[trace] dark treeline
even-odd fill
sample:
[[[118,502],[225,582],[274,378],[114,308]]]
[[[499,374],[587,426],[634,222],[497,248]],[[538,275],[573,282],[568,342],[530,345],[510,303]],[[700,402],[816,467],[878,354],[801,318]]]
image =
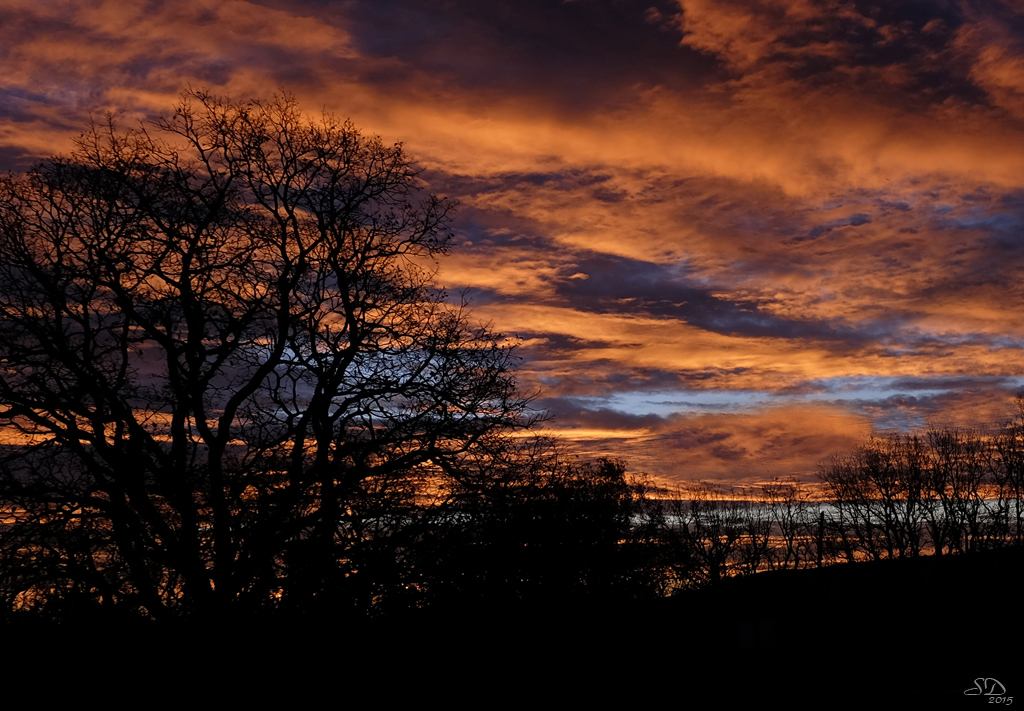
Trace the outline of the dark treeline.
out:
[[[318,586],[318,594],[295,599],[278,592],[243,614],[270,618],[314,615],[319,619],[384,617],[434,610],[529,612],[556,606],[586,606],[654,601],[735,578],[770,571],[813,569],[840,564],[980,552],[1019,545],[1024,454],[1024,418],[992,436],[969,430],[943,429],[871,439],[855,451],[833,456],[820,466],[818,482],[774,481],[756,487],[732,488],[697,481],[674,490],[659,489],[627,474],[624,462],[563,460],[543,439],[491,460],[487,478],[427,493],[411,485],[364,492],[353,513],[339,521],[346,555],[327,571],[313,559],[307,576]],[[65,560],[55,561],[29,547],[20,562],[8,557],[2,578],[5,608],[12,619],[92,619],[109,611],[135,619],[146,611],[98,593],[92,575],[74,579]],[[307,573],[298,555],[280,591],[303,587]],[[69,546],[64,529],[54,532],[53,549]]]
[[[343,617],[386,617],[433,609],[529,611],[556,605],[590,605],[651,601],[711,586],[726,579],[772,571],[810,569],[855,562],[970,553],[1020,545],[1024,467],[1024,421],[1023,417],[992,436],[969,430],[943,429],[871,439],[855,451],[833,456],[820,466],[818,482],[774,481],[755,487],[731,488],[697,481],[674,490],[659,489],[627,474],[624,462],[563,460],[548,442],[538,440],[489,459],[487,476],[427,492],[410,482],[365,491],[338,523],[345,553],[328,571],[317,560],[294,556],[287,581],[244,615]],[[33,544],[12,555],[12,540],[22,529],[8,526],[3,534],[8,553],[1,577],[5,616],[50,620],[92,619],[111,611],[123,619],[147,617],[146,611],[114,595],[104,596],[95,583],[111,573],[95,549],[95,532],[38,519],[34,522],[36,541],[49,526],[50,549]],[[300,597],[282,593],[316,584],[318,594]],[[122,572],[126,579],[105,583],[131,587],[130,573]]]

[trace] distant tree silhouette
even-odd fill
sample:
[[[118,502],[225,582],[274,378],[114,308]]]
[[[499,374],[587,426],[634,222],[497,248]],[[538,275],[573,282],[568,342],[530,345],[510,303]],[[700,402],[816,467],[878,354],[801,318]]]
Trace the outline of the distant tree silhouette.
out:
[[[735,568],[741,574],[753,574],[773,567],[773,541],[774,525],[771,506],[766,501],[755,499],[751,493],[744,491],[744,503],[742,504],[741,533],[737,543]]]
[[[938,556],[987,549],[1020,542],[1021,507],[1021,464],[1024,460],[1020,421],[1015,420],[993,435],[957,428],[935,428],[920,436],[912,434],[895,434],[883,439],[872,439],[852,453],[830,457],[818,471],[833,511],[827,518],[830,544],[839,548],[850,563],[863,557],[873,559],[915,557],[927,552]]]
[[[711,483],[699,481],[675,492],[666,507],[672,524],[666,527],[666,534],[672,547],[679,587],[691,587],[712,584],[740,570],[735,564],[746,522],[743,503],[729,498],[720,488]]]
[[[781,569],[807,567],[817,556],[812,543],[812,531],[817,522],[811,511],[811,504],[808,493],[798,481],[781,481],[777,479],[762,486],[762,495],[768,506],[770,516],[780,544],[770,549],[769,566],[774,569]]]
[[[1003,528],[1007,536],[1017,546],[1021,545],[1024,492],[1024,397],[1017,396],[1016,401],[1016,415],[995,438],[995,451],[992,470],[998,490],[1000,509],[1003,514]]]
[[[977,432],[942,429],[929,432],[928,437],[932,455],[932,463],[928,470],[928,491],[931,502],[929,522],[936,554],[970,551],[982,546],[985,526],[982,484],[989,471],[987,464],[987,445]]]
[[[412,589],[411,551],[424,536],[425,509],[458,522],[468,491],[485,498],[535,485],[542,467],[507,437],[532,423],[527,400],[516,391],[511,348],[496,334],[471,324],[465,308],[451,305],[433,286],[434,259],[448,251],[453,203],[421,192],[415,168],[403,151],[331,118],[306,119],[291,98],[233,103],[191,91],[169,118],[144,129],[119,130],[111,122],[83,133],[72,156],[44,161],[27,174],[0,178],[0,426],[3,438],[0,493],[5,519],[0,530],[0,592],[9,608],[62,610],[112,607],[155,618],[212,617],[270,609],[302,609],[326,599],[364,609],[388,591]],[[592,516],[564,505],[562,526],[597,526],[587,534],[612,546],[624,522],[618,510]],[[561,487],[609,487],[612,507],[629,497],[620,479],[595,471]]]

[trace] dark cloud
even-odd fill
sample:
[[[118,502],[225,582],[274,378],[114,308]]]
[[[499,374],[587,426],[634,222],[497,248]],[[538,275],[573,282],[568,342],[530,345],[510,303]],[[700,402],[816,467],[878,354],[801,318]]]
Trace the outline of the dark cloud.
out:
[[[552,332],[521,332],[516,335],[525,340],[537,340],[526,349],[535,357],[546,360],[570,357],[577,351],[611,347],[612,342],[593,339],[580,338],[571,335]],[[628,378],[629,376],[620,373],[609,378]],[[604,384],[610,383],[611,379],[603,379]]]
[[[576,167],[559,166],[559,170],[553,170],[530,172],[501,172],[483,176],[455,174],[436,170],[424,170],[423,177],[435,190],[460,195],[476,195],[490,193],[505,193],[525,186],[532,187],[540,187],[559,192],[569,192],[591,187],[598,189],[614,177],[609,173]]]
[[[607,314],[642,314],[658,318],[675,319],[708,331],[733,336],[818,340],[829,341],[840,347],[862,347],[889,327],[884,323],[865,324],[857,328],[823,322],[790,320],[761,311],[756,301],[731,300],[717,295],[712,288],[693,284],[679,268],[604,254],[587,253],[576,255],[563,277],[555,283],[555,294],[562,299],[561,303],[579,311]],[[482,304],[536,301],[537,296],[504,294],[498,291],[476,287],[466,291],[473,303]],[[544,246],[544,239],[528,239],[519,241],[519,246]],[[469,248],[490,249],[494,242],[487,238]],[[587,278],[568,278],[574,274],[583,274]]]
[[[970,75],[971,65],[961,57],[957,44],[957,32],[968,20],[963,4],[955,2],[898,1],[892,2],[859,2],[837,6],[812,4],[819,11],[817,15],[803,18],[803,22],[793,22],[781,5],[740,1],[730,5],[763,27],[760,39],[764,44],[759,61],[743,68],[741,75],[770,68],[772,81],[789,81],[804,88],[831,94],[848,93],[853,90],[911,111],[921,111],[953,99],[975,104],[985,102],[987,92],[975,83]]]
[[[572,398],[546,398],[533,401],[534,408],[545,410],[560,428],[592,428],[608,430],[650,428],[659,429],[665,426],[670,420],[655,414],[632,414],[605,408],[594,408],[592,404]]]
[[[821,225],[816,226],[806,235],[793,238],[792,242],[796,243],[809,240],[816,239],[821,236],[838,228],[848,226],[858,226],[872,222],[871,216],[863,213],[857,213],[847,217],[837,218]]]
[[[586,353],[589,342],[577,342],[552,335],[538,343],[534,342],[519,351],[525,360],[522,372],[522,381],[535,382],[545,397],[604,398],[619,393],[690,391],[717,391],[740,387],[739,380],[744,377],[751,381],[764,376],[764,373],[745,368],[722,368],[708,367],[674,370],[630,366],[610,359],[588,359],[583,367],[548,369],[553,365],[558,366],[575,361],[581,353]],[[672,400],[682,410],[690,404],[683,400]],[[549,349],[548,338],[560,347],[556,349]],[[715,405],[700,404],[702,409],[715,409]],[[651,402],[655,405],[664,405],[664,402]],[[732,403],[722,407],[736,407]]]
[[[761,311],[756,302],[731,300],[718,296],[712,288],[694,285],[678,267],[647,263],[622,257],[595,254],[576,258],[573,268],[588,275],[588,279],[566,280],[558,284],[557,293],[576,309],[601,313],[642,313],[657,317],[677,319],[706,330],[727,335],[738,336],[826,340],[855,345],[865,342],[870,336],[848,327],[818,322],[789,320]]]
[[[0,88],[0,120],[7,122],[13,122],[18,123],[33,120],[32,108],[45,102],[46,96],[38,93],[15,89]]]
[[[7,171],[21,172],[30,168],[38,161],[38,157],[24,149],[16,146],[0,146],[0,172]]]
[[[474,0],[358,0],[344,3],[310,2],[305,4],[324,16],[335,7],[344,8],[345,24],[360,51],[371,57],[398,59],[400,68],[390,67],[388,73],[379,71],[366,78],[379,84],[403,83],[422,73],[483,94],[534,96],[574,113],[629,100],[638,87],[661,86],[683,91],[694,89],[719,73],[717,61],[680,45],[680,32],[669,23],[650,21],[652,6],[662,16],[672,17],[677,6],[666,0],[618,0],[614,2],[565,2],[561,0],[501,0],[481,3]]]

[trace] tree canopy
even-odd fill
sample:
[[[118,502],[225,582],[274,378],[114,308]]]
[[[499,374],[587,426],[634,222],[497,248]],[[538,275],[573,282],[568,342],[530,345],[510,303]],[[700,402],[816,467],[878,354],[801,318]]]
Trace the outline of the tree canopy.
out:
[[[537,457],[508,436],[533,424],[527,400],[515,387],[513,350],[501,336],[471,322],[466,307],[451,304],[435,285],[435,260],[449,249],[453,203],[422,191],[415,167],[403,150],[326,115],[308,119],[290,97],[236,103],[191,91],[170,117],[146,127],[122,130],[109,121],[80,135],[73,155],[45,160],[28,173],[0,178],[0,490],[6,519],[0,532],[0,591],[16,609],[77,604],[118,606],[158,618],[301,604],[358,587],[370,599],[377,594],[365,579],[371,540],[398,529],[423,500],[453,503],[467,491],[522,476],[507,463]]]

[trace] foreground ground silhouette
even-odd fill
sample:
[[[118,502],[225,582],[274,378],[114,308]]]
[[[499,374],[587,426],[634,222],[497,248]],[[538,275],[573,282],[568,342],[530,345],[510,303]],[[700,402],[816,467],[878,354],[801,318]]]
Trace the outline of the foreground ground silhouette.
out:
[[[143,676],[179,671],[186,689],[197,663],[216,662],[223,684],[266,683],[266,679],[309,678],[322,673],[358,686],[369,682],[361,674],[388,676],[389,695],[411,690],[419,682],[445,680],[447,698],[474,698],[474,690],[526,701],[540,693],[570,694],[573,699],[616,698],[645,704],[667,692],[681,705],[715,700],[732,706],[778,700],[790,708],[851,708],[898,702],[921,708],[954,708],[988,701],[963,695],[976,678],[998,678],[1012,698],[1021,680],[1016,650],[1024,628],[1018,613],[1019,587],[1013,574],[1024,562],[1024,550],[1004,549],[971,555],[870,562],[727,579],[707,588],[649,602],[554,601],[550,604],[440,607],[374,620],[280,620],[251,625],[237,621],[219,626],[168,625],[153,621],[118,626],[99,619],[71,625],[8,621],[3,630],[9,646],[22,651],[7,667],[34,666],[43,654],[53,670],[85,670],[112,659]],[[81,655],[83,644],[93,653]]]

